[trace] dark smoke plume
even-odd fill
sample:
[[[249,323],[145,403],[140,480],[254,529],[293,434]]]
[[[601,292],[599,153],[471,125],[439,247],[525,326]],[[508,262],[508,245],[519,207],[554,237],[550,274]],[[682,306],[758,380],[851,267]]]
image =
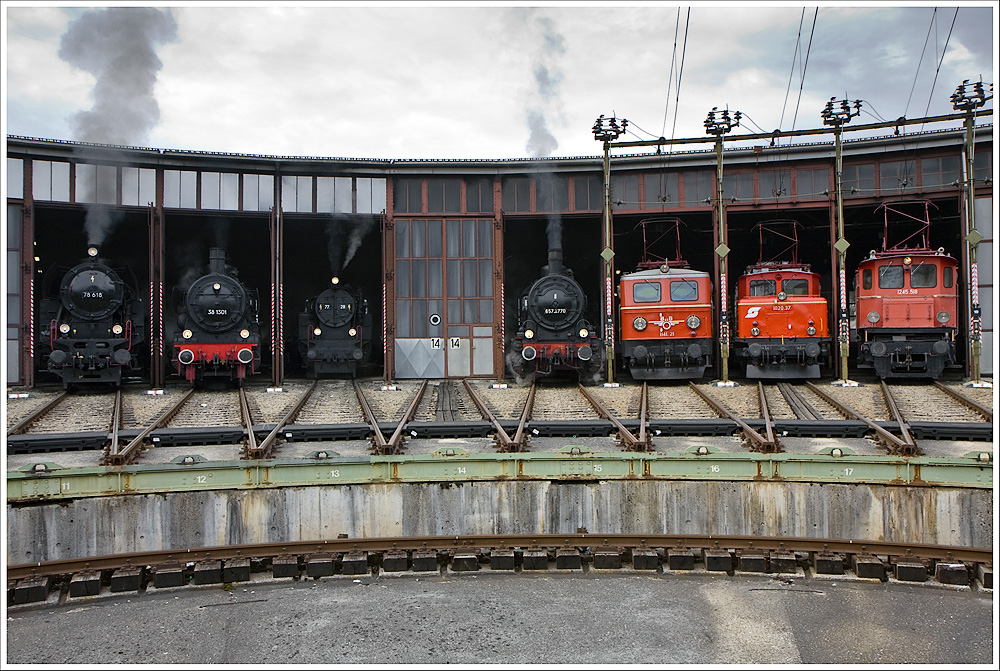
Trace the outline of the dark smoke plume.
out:
[[[91,109],[78,111],[69,118],[74,141],[126,145],[147,144],[149,133],[159,120],[159,108],[153,94],[157,73],[163,65],[156,54],[156,46],[176,39],[177,27],[171,14],[152,8],[109,8],[88,12],[70,24],[60,43],[59,57],[70,64],[94,75],[96,80],[92,93],[93,105]],[[89,244],[101,245],[115,223],[107,206],[89,204],[87,210],[85,226]],[[93,200],[87,184],[78,200]]]
[[[361,219],[355,220],[343,215],[335,215],[327,225],[328,244],[327,248],[331,271],[336,275],[342,273],[353,258],[362,243],[363,239],[374,227],[374,221],[369,219]]]

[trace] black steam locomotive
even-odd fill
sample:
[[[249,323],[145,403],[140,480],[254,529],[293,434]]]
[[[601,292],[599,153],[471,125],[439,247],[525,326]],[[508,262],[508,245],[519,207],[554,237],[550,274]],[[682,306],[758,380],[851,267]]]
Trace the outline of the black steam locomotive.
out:
[[[146,338],[143,305],[137,297],[136,279],[128,267],[113,268],[97,256],[98,249],[91,246],[88,250],[89,259],[70,269],[54,268],[45,276],[47,281],[39,307],[39,335],[42,351],[47,353],[47,370],[61,378],[65,388],[71,384],[108,383],[120,386],[124,373],[139,371],[144,367]],[[54,280],[61,276],[57,297],[53,295]]]
[[[518,328],[508,347],[505,358],[507,366],[518,384],[528,384],[538,376],[546,376],[561,371],[576,372],[581,383],[592,384],[600,381],[605,360],[605,345],[592,325],[584,316],[587,309],[587,297],[573,277],[572,271],[563,267],[561,249],[549,249],[549,264],[542,269],[542,276],[521,294],[518,303]]]
[[[175,288],[173,298],[176,327],[171,334],[172,358],[176,374],[190,381],[211,377],[236,379],[241,382],[246,377],[260,372],[260,326],[258,320],[258,292],[241,283],[236,269],[227,264],[225,249],[211,248],[209,254],[209,272],[195,280],[187,289]]]
[[[361,289],[354,290],[348,285],[341,285],[339,278],[333,277],[330,286],[314,298],[307,300],[303,312],[299,314],[299,349],[309,378],[315,378],[327,374],[356,376],[370,354],[372,333],[372,319]]]

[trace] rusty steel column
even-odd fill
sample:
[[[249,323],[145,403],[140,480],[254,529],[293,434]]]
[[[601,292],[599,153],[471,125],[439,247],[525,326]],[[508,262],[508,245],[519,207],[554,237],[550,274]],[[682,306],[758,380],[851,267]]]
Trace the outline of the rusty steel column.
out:
[[[23,162],[23,198],[21,228],[21,315],[20,372],[21,382],[28,387],[34,387],[35,376],[34,365],[35,335],[36,331],[34,316],[34,291],[36,271],[34,261],[34,213],[32,161],[26,158]]]

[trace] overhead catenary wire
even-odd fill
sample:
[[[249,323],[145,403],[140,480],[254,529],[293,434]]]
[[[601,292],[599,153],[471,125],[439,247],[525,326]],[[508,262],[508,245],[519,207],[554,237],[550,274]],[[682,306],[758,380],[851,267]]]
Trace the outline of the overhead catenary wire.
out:
[[[924,116],[928,115],[929,109],[931,104],[936,83],[945,54],[946,54],[951,35],[956,21],[959,9],[960,8],[956,7],[952,22],[937,66],[928,99],[927,105],[925,109]]]
[[[794,75],[796,61],[799,55],[801,40],[801,36],[802,26],[804,22],[805,9],[803,7],[794,50],[792,60],[788,82],[786,89],[786,93],[782,108],[782,112],[779,123],[778,128],[782,128],[784,116],[788,101],[790,90]]]
[[[818,16],[818,6],[814,14],[809,40],[807,47],[801,75],[799,92],[795,112],[792,123],[792,129],[794,131],[804,86],[804,82],[808,65],[809,56],[811,51],[811,46],[814,34]]]
[[[918,62],[911,89],[903,115],[904,117],[907,113],[917,82],[920,69],[927,47],[932,30],[936,20],[936,16],[937,8],[934,8],[932,14],[922,50]]]

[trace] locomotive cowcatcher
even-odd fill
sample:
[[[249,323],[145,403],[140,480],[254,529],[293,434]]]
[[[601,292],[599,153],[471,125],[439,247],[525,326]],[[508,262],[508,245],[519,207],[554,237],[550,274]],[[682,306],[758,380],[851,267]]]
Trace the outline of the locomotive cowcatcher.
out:
[[[136,279],[128,267],[113,268],[100,258],[96,247],[89,247],[88,259],[61,274],[55,268],[46,275],[46,296],[39,305],[40,343],[47,355],[47,370],[58,376],[67,388],[70,384],[109,383],[120,386],[124,373],[143,369],[144,349],[141,345],[146,342],[143,305],[136,295]],[[61,276],[57,297],[52,296],[51,283]]]
[[[643,257],[636,272],[621,275],[619,286],[622,360],[634,379],[691,379],[703,377],[705,368],[712,365],[713,334],[712,285],[708,272],[692,270],[680,253],[680,219],[643,220],[638,223],[643,231]],[[676,258],[668,259],[652,255],[649,248],[670,235],[676,231]],[[647,242],[647,226],[664,225],[667,229],[655,240]]]
[[[348,285],[341,284],[339,277],[333,277],[330,286],[314,298],[307,300],[303,312],[299,314],[299,347],[308,377],[313,378],[327,374],[356,376],[370,353],[372,333],[372,319],[367,302],[360,289],[354,290]]]
[[[240,282],[237,270],[226,263],[226,251],[221,248],[211,248],[209,252],[209,272],[194,281],[187,289],[175,288],[174,297],[176,320],[176,328],[172,334],[172,360],[177,374],[192,382],[205,377],[227,377],[241,382],[246,376],[260,373],[258,305],[258,293]]]
[[[736,290],[736,333],[734,347],[737,359],[746,365],[746,378],[820,378],[822,367],[828,367],[831,347],[827,299],[821,296],[819,274],[811,271],[809,264],[798,262],[798,221],[782,220],[761,223],[756,226],[760,231],[760,255],[758,263],[748,266],[745,274],[738,279]],[[768,261],[763,261],[766,233],[769,240],[784,240],[789,245]],[[775,260],[785,256],[791,256],[783,260]]]
[[[934,250],[929,247],[930,201],[897,201],[879,206],[884,214],[884,230],[882,250],[874,250],[859,264],[855,277],[858,336],[861,341],[858,352],[858,368],[873,369],[880,378],[907,377],[939,378],[946,368],[957,368],[955,338],[958,328],[958,261],[940,248]],[[889,248],[890,221],[900,229],[904,222],[916,222],[917,230]]]

